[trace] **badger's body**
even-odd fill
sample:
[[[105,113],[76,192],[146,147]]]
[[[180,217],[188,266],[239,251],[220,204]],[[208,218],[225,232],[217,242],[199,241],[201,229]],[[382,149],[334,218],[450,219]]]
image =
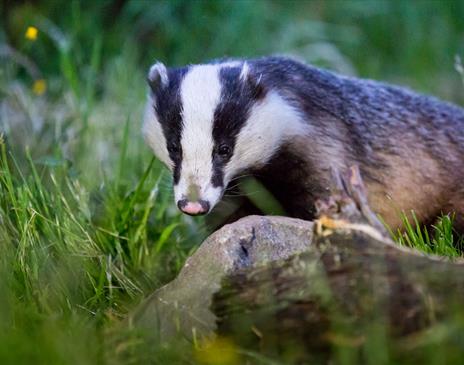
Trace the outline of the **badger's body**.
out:
[[[367,188],[370,206],[394,229],[400,225],[400,212],[413,210],[424,223],[430,222],[441,213],[456,212],[458,226],[464,227],[464,110],[456,106],[400,88],[373,81],[342,76],[285,58],[270,57],[258,59],[231,61],[169,69],[157,62],[149,71],[150,94],[148,99],[143,129],[146,140],[157,156],[173,171],[175,198],[180,209],[189,214],[207,214],[219,201],[230,182],[240,175],[252,173],[275,195],[290,216],[308,219],[314,218],[314,201],[328,194],[331,167],[342,169],[358,165]]]

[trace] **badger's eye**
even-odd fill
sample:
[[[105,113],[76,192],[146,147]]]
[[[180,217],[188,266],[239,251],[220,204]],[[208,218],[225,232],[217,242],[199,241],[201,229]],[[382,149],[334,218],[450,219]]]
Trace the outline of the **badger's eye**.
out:
[[[222,157],[228,157],[230,155],[231,151],[230,147],[224,144],[222,145],[220,145],[218,149],[218,154]]]

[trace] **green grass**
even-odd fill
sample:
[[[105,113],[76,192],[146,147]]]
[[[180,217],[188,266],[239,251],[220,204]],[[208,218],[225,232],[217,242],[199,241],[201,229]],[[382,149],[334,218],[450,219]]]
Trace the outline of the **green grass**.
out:
[[[195,363],[192,346],[176,343],[161,348],[141,343],[136,335],[121,329],[121,320],[142,298],[174,277],[184,262],[207,233],[201,221],[179,215],[172,201],[171,178],[142,142],[140,130],[145,94],[145,70],[155,58],[172,65],[190,63],[223,56],[254,56],[273,53],[291,53],[314,63],[344,72],[408,84],[457,102],[463,102],[462,84],[453,67],[456,54],[461,54],[464,8],[458,1],[422,1],[420,8],[414,2],[394,1],[219,1],[66,1],[45,0],[38,2],[1,3],[0,47],[0,247],[0,364]],[[423,228],[405,220],[406,232],[394,234],[400,243],[432,253],[454,257],[461,242],[451,241],[451,217],[444,216],[430,238]],[[39,29],[38,38],[33,42],[23,36],[31,24]],[[47,90],[41,95],[34,94],[33,83],[40,79],[44,80]],[[279,211],[278,205],[268,203],[264,208]],[[110,340],[115,335],[124,339],[117,345]]]
[[[414,211],[411,211],[410,219],[406,213],[401,213],[401,218],[403,227],[395,232],[388,228],[392,237],[399,245],[417,249],[426,253],[453,258],[463,256],[464,242],[464,238],[454,231],[453,227],[454,215],[443,215],[437,219],[436,223],[429,227],[420,224]]]
[[[172,278],[202,235],[197,228],[184,221],[171,207],[170,195],[163,190],[163,184],[169,184],[163,173],[155,172],[153,159],[137,182],[124,188],[110,181],[93,193],[86,190],[66,165],[51,167],[35,163],[26,155],[29,165],[21,170],[12,155],[8,153],[6,145],[2,141],[0,163],[0,214],[2,222],[0,230],[0,270],[2,277],[0,288],[0,302],[1,322],[5,330],[1,336],[0,357],[3,363],[10,362],[41,363],[95,363],[101,355],[103,327],[119,320],[150,291]],[[13,353],[8,350],[11,346],[20,348]]]
[[[143,72],[136,67],[132,51],[127,49],[107,63],[103,71],[98,69],[99,47],[97,39],[87,64],[82,65],[66,55],[67,51],[57,47],[63,78],[48,79],[48,93],[39,97],[24,83],[16,84],[17,65],[12,61],[3,69],[2,92],[2,121],[3,133],[0,146],[0,270],[2,279],[0,285],[0,341],[0,363],[87,364],[126,361],[126,354],[121,355],[107,344],[107,335],[147,294],[173,278],[189,255],[206,234],[202,224],[180,215],[172,203],[171,178],[143,144],[140,133],[145,87]],[[163,358],[163,351],[155,354],[152,358]]]

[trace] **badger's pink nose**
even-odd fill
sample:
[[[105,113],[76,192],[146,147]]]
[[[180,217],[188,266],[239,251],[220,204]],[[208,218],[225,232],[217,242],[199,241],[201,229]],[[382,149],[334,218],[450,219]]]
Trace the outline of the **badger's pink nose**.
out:
[[[177,204],[180,210],[184,213],[191,215],[197,215],[206,214],[209,210],[209,203],[203,200],[196,202],[187,201],[186,199],[182,199]]]
[[[199,202],[188,202],[185,206],[180,209],[185,213],[193,215],[196,215],[201,213],[204,211],[203,208]]]

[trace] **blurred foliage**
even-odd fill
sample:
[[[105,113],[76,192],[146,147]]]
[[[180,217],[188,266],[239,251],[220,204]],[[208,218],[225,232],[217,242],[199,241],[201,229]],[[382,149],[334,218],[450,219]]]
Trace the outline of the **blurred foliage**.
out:
[[[0,176],[0,363],[81,363],[209,363],[215,347],[203,352],[175,343],[163,347],[145,346],[131,334],[120,344],[114,347],[106,335],[141,298],[173,277],[206,232],[201,222],[178,214],[172,203],[170,178],[142,142],[140,127],[146,90],[145,71],[156,58],[172,66],[198,62],[214,58],[290,54],[312,63],[345,73],[401,83],[460,103],[464,101],[462,79],[454,68],[455,56],[464,54],[464,2],[448,0],[336,0],[328,1],[200,0],[144,1],[130,0],[70,1],[48,0],[3,0],[0,5],[0,130],[3,135]],[[442,224],[438,244],[448,239],[449,225],[446,219]],[[224,342],[230,353],[235,347]]]
[[[416,84],[422,89],[436,92],[462,100],[453,70],[454,55],[463,53],[464,2],[448,0],[439,1],[429,0],[407,1],[397,0],[267,1],[259,0],[211,1],[199,0],[123,1],[17,1],[3,2],[3,19],[5,24],[1,38],[16,49],[24,50],[46,75],[57,75],[60,69],[60,58],[56,56],[56,41],[68,44],[74,62],[84,74],[83,66],[88,65],[94,44],[101,38],[101,59],[108,60],[120,54],[122,49],[130,46],[136,55],[137,63],[147,67],[155,58],[173,65],[193,63],[224,56],[246,57],[274,53],[294,54],[314,63],[370,77],[395,80]],[[38,42],[32,46],[23,36],[29,25],[35,25],[48,36],[39,37]]]

